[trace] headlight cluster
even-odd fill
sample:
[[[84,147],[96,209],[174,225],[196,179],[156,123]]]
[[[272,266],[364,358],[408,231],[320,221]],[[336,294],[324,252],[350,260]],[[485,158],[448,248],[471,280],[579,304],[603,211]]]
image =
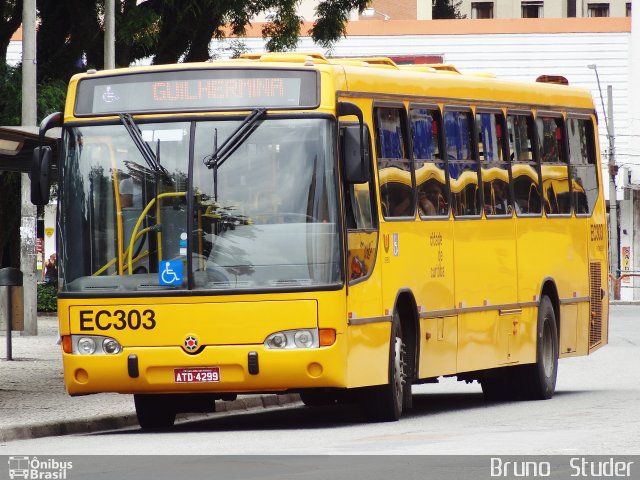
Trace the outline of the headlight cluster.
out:
[[[118,341],[111,337],[80,335],[72,335],[72,352],[70,353],[81,355],[112,355],[120,353],[122,351],[122,347]]]
[[[296,329],[276,332],[268,336],[264,343],[265,347],[269,349],[298,349],[319,348],[318,329]]]

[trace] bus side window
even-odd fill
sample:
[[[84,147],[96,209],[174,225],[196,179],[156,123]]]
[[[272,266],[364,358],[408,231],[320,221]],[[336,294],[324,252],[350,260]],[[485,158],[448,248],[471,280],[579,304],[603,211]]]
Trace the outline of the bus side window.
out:
[[[420,107],[415,107],[410,109],[410,117],[412,138],[414,166],[418,198],[418,210],[421,217],[449,215],[449,195],[445,172],[446,164],[441,161],[439,134],[441,130],[440,112],[437,107],[426,108]]]
[[[381,206],[383,214],[386,218],[415,216],[415,198],[410,156],[408,147],[407,118],[405,107],[381,107],[374,107],[375,131],[375,138],[380,188]]]
[[[484,208],[486,216],[511,216],[513,209],[509,186],[509,164],[503,160],[503,134],[504,116],[500,113],[481,112],[476,114],[476,129],[478,133],[478,150],[480,154],[481,173],[483,185]]]
[[[534,137],[533,115],[527,113],[507,115],[507,124],[510,156],[511,160],[512,178],[514,198],[514,207],[517,215],[541,214],[541,197],[537,164],[533,153]]]
[[[594,131],[594,125],[590,118],[567,118],[567,133],[569,145],[570,168],[573,195],[576,214],[592,214],[599,194],[598,187],[598,174],[596,164],[596,155]]]
[[[550,215],[571,214],[571,197],[569,185],[569,175],[566,151],[564,122],[561,116],[552,116],[544,115],[535,119],[538,131],[541,165],[543,193],[545,212]]]
[[[473,125],[470,111],[455,111],[449,110],[444,112],[444,124],[445,142],[448,161],[453,213],[457,216],[481,215],[480,197],[481,193],[478,184],[478,162],[475,156],[472,140]]]

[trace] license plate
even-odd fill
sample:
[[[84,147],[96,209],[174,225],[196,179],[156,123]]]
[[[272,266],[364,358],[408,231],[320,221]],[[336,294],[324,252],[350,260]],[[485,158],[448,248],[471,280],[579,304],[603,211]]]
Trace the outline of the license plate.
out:
[[[197,368],[180,368],[174,369],[174,379],[175,383],[193,383],[216,382],[220,382],[220,371],[219,367],[201,367]]]

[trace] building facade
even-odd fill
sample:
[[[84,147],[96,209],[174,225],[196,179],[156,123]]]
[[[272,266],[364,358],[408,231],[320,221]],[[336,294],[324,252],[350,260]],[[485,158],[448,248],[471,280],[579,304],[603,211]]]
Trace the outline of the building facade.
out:
[[[458,10],[461,16],[468,19],[501,19],[534,18],[611,17],[618,17],[631,16],[631,1],[627,0],[453,0],[454,4],[459,1]],[[370,7],[364,15],[352,14],[351,21],[380,19],[395,20],[433,20],[432,0],[372,0]],[[315,19],[315,7],[318,2],[310,0],[302,0],[299,9],[299,14],[308,21]],[[265,16],[257,17],[256,21],[265,21]]]

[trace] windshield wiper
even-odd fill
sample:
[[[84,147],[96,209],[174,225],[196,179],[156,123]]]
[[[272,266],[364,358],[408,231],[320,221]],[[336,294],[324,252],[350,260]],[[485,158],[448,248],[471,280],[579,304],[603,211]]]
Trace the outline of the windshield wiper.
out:
[[[119,116],[122,123],[147,164],[153,172],[161,174],[164,180],[170,180],[169,172],[160,164],[159,158],[160,140],[158,140],[157,147],[157,153],[153,151],[147,142],[142,137],[141,130],[135,122],[130,114],[121,113]]]
[[[266,109],[262,108],[257,108],[251,112],[231,134],[219,148],[217,146],[217,132],[214,141],[214,150],[211,156],[204,160],[204,164],[210,169],[218,169],[256,129],[259,121],[266,115]]]

